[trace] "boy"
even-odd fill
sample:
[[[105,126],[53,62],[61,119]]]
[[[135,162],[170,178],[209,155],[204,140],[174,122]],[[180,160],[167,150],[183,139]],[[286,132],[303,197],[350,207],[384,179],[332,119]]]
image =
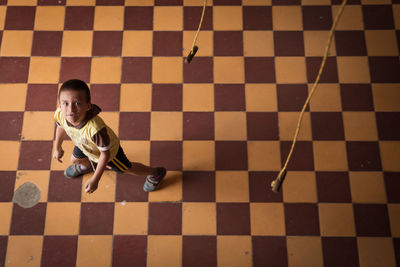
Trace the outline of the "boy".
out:
[[[127,158],[122,149],[118,138],[115,134],[104,122],[98,115],[101,110],[97,105],[91,104],[90,93],[89,89],[85,82],[76,79],[67,81],[61,86],[58,97],[60,106],[56,111],[54,115],[57,126],[53,157],[61,162],[64,152],[62,148],[62,143],[66,134],[69,136],[75,145],[71,158],[72,164],[65,170],[64,175],[69,178],[75,178],[87,173],[94,171],[93,176],[85,183],[85,192],[90,194],[94,192],[97,188],[102,175],[105,169],[111,169],[117,172],[121,172],[136,175],[147,175],[143,188],[147,192],[155,190],[159,185],[166,174],[166,169],[162,167],[154,168],[138,163],[130,162]]]

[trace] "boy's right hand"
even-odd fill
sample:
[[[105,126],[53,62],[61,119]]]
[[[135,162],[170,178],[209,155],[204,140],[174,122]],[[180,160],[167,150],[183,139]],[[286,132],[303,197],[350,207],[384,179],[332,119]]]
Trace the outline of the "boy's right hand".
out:
[[[61,164],[62,162],[61,158],[62,158],[64,154],[64,150],[61,148],[57,148],[59,149],[55,149],[53,154],[53,158],[54,158],[60,162]]]

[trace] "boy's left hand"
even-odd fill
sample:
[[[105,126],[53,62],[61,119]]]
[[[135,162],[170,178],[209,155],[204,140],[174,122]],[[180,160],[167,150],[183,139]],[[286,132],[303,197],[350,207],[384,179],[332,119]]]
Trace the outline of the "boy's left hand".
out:
[[[93,179],[90,179],[86,182],[85,187],[85,192],[90,194],[94,192],[98,187],[98,181],[97,181]]]

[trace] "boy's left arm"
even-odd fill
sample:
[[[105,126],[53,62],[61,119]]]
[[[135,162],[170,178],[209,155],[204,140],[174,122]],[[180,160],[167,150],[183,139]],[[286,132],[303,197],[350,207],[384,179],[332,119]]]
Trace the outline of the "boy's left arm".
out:
[[[98,185],[99,182],[108,162],[110,157],[110,151],[108,150],[106,151],[100,151],[100,155],[97,167],[92,177],[86,182],[85,187],[85,192],[88,193],[92,193],[97,189]]]

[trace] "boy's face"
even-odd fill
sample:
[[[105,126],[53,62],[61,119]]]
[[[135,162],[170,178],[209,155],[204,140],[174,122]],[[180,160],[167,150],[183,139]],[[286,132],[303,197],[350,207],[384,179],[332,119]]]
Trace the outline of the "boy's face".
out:
[[[61,111],[68,122],[75,126],[79,125],[84,119],[88,111],[91,107],[91,104],[87,102],[86,95],[84,91],[78,91],[66,90],[61,92],[59,98]]]

